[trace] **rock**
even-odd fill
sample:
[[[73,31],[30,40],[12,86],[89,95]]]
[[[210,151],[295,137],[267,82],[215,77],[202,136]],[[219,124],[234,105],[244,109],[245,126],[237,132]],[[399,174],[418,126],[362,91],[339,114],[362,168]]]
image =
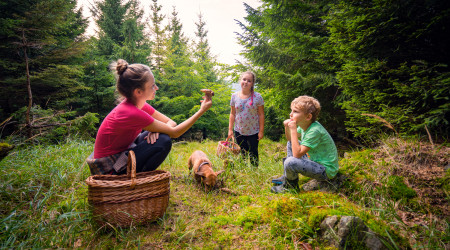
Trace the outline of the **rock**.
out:
[[[383,244],[379,238],[378,238],[374,232],[369,229],[366,235],[365,243],[368,249],[375,250],[387,249]]]
[[[303,190],[306,191],[310,191],[319,190],[319,188],[320,182],[318,180],[314,179],[313,179],[309,181],[302,186]]]
[[[335,215],[324,219],[320,225],[321,237],[331,245],[339,249],[352,249],[361,248],[361,247],[373,250],[382,250],[387,249],[376,234],[367,227],[359,217],[349,216],[343,216],[340,218]]]
[[[335,216],[328,217],[324,219],[320,225],[320,229],[322,233],[323,232],[322,238],[327,241],[332,245],[336,245],[336,242],[339,242],[339,239],[336,234],[334,229],[339,219],[338,216],[334,215]]]
[[[311,180],[303,185],[302,188],[305,191],[311,191],[318,190],[328,192],[335,192],[340,188],[347,178],[346,176],[339,173],[334,178],[328,181],[321,181],[314,179]]]
[[[16,146],[12,145],[11,145],[7,143],[0,143],[0,161],[9,154],[9,152]]]

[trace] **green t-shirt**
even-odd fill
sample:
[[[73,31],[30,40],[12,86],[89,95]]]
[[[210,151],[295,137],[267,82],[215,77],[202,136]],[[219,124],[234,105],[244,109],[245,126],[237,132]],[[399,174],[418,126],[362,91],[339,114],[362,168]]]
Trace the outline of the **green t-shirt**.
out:
[[[338,156],[337,149],[333,140],[329,133],[326,130],[319,122],[315,121],[309,127],[306,131],[299,127],[298,126],[297,130],[301,135],[301,144],[310,148],[308,152],[310,159],[311,160],[318,163],[322,165],[326,168],[326,173],[329,178],[333,178],[337,173],[339,168],[338,163]]]

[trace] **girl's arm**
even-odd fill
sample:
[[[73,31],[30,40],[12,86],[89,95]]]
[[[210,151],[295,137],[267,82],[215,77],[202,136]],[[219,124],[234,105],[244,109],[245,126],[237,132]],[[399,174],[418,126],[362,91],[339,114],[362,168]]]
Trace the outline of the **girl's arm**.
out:
[[[264,124],[265,120],[264,113],[264,106],[262,105],[263,106],[258,106],[259,125],[258,141],[259,140],[261,140],[263,138],[264,134]]]
[[[178,124],[172,120],[165,115],[161,113],[156,110],[155,111],[152,116],[155,119],[167,124],[168,125],[172,127],[174,127]]]
[[[235,107],[233,106],[231,106],[231,108],[229,120],[228,136],[227,139],[228,139],[234,136],[233,132],[235,119],[236,111]]]
[[[296,158],[300,158],[307,153],[310,149],[309,147],[302,145],[299,144],[297,128],[297,126],[294,121],[290,121],[288,124],[288,126],[286,127],[289,131],[291,140],[290,141],[291,143],[293,156]]]
[[[157,120],[155,119],[153,123],[152,123],[143,129],[151,132],[155,132],[168,134],[171,138],[176,138],[180,136],[186,132],[212,105],[212,101],[210,98],[209,100],[205,99],[206,100],[203,100],[200,108],[196,113],[189,118],[183,122],[176,126],[172,127],[162,121]]]

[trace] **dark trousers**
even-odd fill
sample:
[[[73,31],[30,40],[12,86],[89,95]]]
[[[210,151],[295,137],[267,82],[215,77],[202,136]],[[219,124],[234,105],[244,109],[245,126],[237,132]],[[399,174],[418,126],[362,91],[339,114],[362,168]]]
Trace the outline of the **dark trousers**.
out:
[[[170,151],[172,146],[172,142],[170,137],[166,134],[159,134],[159,137],[154,144],[149,144],[145,138],[148,134],[148,131],[144,131],[137,137],[134,143],[138,145],[130,149],[134,151],[136,158],[136,172],[143,172],[152,171],[158,168],[166,158]],[[126,174],[126,168],[124,172]],[[122,172],[118,174],[123,174]]]
[[[257,167],[259,165],[259,161],[258,146],[259,142],[258,138],[258,134],[251,135],[247,136],[246,135],[242,135],[236,131],[234,131],[235,139],[236,137],[236,142],[241,148],[241,153],[245,155],[248,153],[250,158],[251,163],[252,165]]]

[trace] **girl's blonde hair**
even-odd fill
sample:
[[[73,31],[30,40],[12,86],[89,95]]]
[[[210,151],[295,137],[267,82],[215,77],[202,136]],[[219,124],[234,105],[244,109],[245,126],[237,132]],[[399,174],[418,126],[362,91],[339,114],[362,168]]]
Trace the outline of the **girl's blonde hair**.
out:
[[[114,72],[117,80],[116,84],[116,88],[119,94],[131,101],[134,102],[133,93],[135,89],[145,89],[145,83],[151,79],[152,74],[151,70],[147,65],[141,64],[128,64],[124,59],[119,59],[110,65],[110,69]]]
[[[321,108],[320,104],[318,100],[312,97],[304,95],[305,96],[300,96],[296,98],[291,102],[291,106],[295,107],[295,108],[299,109],[308,114],[312,114],[312,122],[316,121],[321,109]]]

